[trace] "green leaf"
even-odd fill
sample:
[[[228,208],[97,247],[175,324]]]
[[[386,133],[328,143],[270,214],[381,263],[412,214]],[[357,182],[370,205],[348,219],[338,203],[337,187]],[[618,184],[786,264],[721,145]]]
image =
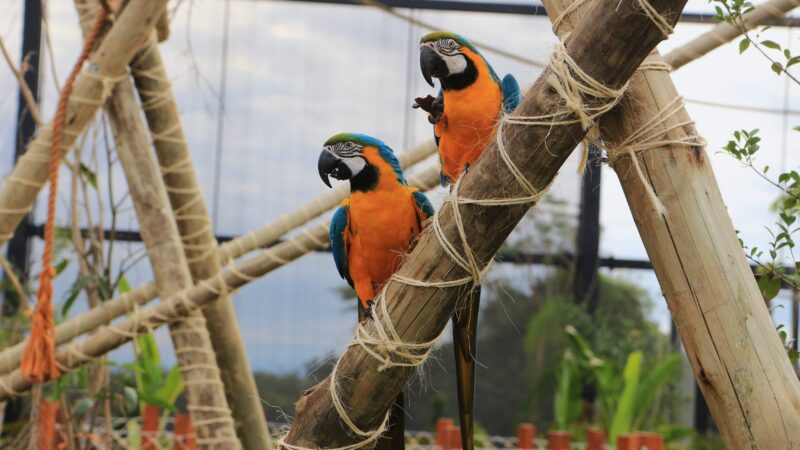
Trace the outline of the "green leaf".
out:
[[[773,64],[772,62],[771,68],[777,75],[781,75],[781,74],[783,71],[783,67],[780,63],[776,62],[774,62]]]
[[[81,291],[93,281],[93,275],[85,275],[78,278],[75,283],[71,286],[67,299],[65,300],[61,310],[62,317],[67,317],[71,308]]]
[[[636,393],[638,388],[643,355],[641,351],[636,351],[629,354],[623,373],[623,377],[624,385],[622,393],[619,398],[609,431],[609,442],[614,444],[618,435],[632,431],[632,426],[636,397]]]
[[[651,405],[657,394],[662,391],[666,384],[673,380],[680,372],[680,355],[677,353],[673,353],[659,363],[660,364],[649,372],[644,378],[636,391],[635,410],[636,415],[632,427],[634,429],[640,429]]]
[[[80,171],[84,178],[97,190],[97,177],[95,173],[87,166],[83,162],[80,165]]]
[[[88,398],[83,398],[77,402],[76,407],[75,405],[74,413],[79,416],[84,414],[89,411],[94,404],[94,399],[86,397]]]
[[[781,285],[781,281],[779,278],[770,276],[764,276],[758,280],[758,285],[763,297],[767,301],[771,300],[777,296],[780,291]]]
[[[179,367],[176,365],[168,372],[163,384],[156,392],[156,398],[162,401],[167,405],[169,410],[173,412],[177,411],[177,410],[174,404],[180,394],[184,388],[184,384]]]
[[[120,294],[125,294],[131,291],[131,287],[127,279],[124,274],[121,274],[117,282],[117,288]]]
[[[54,267],[55,272],[57,277],[60,274],[65,270],[69,263],[69,260],[65,259],[63,259],[57,263]]]
[[[126,414],[130,414],[138,411],[139,398],[136,389],[130,386],[125,386],[123,390],[123,402],[124,410]]]
[[[765,41],[761,41],[761,46],[762,45],[768,48],[776,50],[781,50],[781,46],[775,42],[771,40],[763,40]]]
[[[740,41],[739,46],[739,50],[740,54],[741,54],[749,48],[750,42],[751,42],[749,38],[745,38]],[[737,140],[739,139],[737,135]]]
[[[800,56],[792,56],[794,57],[789,58],[787,62],[786,63],[786,68],[788,68],[798,63],[800,63]],[[792,128],[796,131],[800,131],[800,129],[797,128],[799,127],[794,127],[796,128]]]

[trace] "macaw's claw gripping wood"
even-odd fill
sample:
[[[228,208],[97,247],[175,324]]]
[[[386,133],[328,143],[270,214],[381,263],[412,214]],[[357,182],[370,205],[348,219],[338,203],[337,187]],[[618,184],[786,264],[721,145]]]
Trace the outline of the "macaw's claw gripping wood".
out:
[[[565,48],[557,50],[550,65],[532,87],[512,116],[501,119],[500,137],[486,151],[474,167],[459,180],[448,202],[439,211],[413,251],[384,291],[376,306],[375,320],[358,331],[357,337],[337,362],[331,376],[299,399],[293,428],[280,444],[289,449],[325,448],[352,449],[365,445],[374,436],[369,430],[379,432],[384,428],[386,412],[417,366],[422,363],[451,316],[460,293],[483,272],[485,266],[537,197],[552,181],[568,156],[585,134],[588,124],[617,100],[626,82],[675,21],[686,2],[682,0],[654,0],[650,2],[629,0],[600,0],[593,3],[586,26],[579,27],[566,39]],[[598,94],[605,98],[589,97],[586,93]]]
[[[155,37],[152,37],[132,61],[131,68],[154,144],[161,169],[161,173],[179,229],[192,277],[196,282],[216,275],[220,270],[220,259],[215,235],[184,134],[178,110]],[[225,393],[236,423],[236,429],[245,449],[271,449],[272,445],[262,404],[244,347],[230,296],[225,293],[216,301],[206,306],[203,311],[225,388]]]
[[[162,0],[138,0],[130,2],[116,20],[100,45],[90,58],[74,86],[67,108],[62,138],[62,151],[66,152],[74,143],[76,139],[94,117],[115,83],[124,77],[128,63],[148,37],[166,2]],[[49,168],[49,152],[52,135],[52,123],[40,130],[3,184],[0,194],[0,245],[10,238],[24,216],[31,208],[39,192],[47,180]]]
[[[684,107],[669,74],[669,69],[655,50],[632,78],[626,95],[615,111],[601,118],[601,135],[609,153],[609,160],[618,176],[696,377],[721,433],[729,448],[789,448],[800,443],[800,386],[776,332],[724,205],[702,140]],[[590,13],[568,0],[545,0],[545,6],[555,25],[560,23],[557,34],[567,33],[582,22],[592,23]],[[666,212],[662,214],[653,202],[653,195]]]

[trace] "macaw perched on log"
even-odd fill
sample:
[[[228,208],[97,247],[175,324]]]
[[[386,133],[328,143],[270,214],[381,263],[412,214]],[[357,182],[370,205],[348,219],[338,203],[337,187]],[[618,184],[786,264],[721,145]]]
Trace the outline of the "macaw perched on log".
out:
[[[429,113],[428,119],[434,126],[434,135],[442,168],[441,173],[442,185],[452,184],[475,163],[494,137],[501,112],[512,112],[519,103],[521,97],[518,83],[512,75],[506,75],[501,81],[484,57],[464,38],[453,33],[438,31],[423,36],[420,43],[420,65],[424,80],[433,87],[432,78],[437,78],[442,86],[438,97],[417,98],[413,108],[420,108]],[[478,313],[480,308],[480,286],[476,286],[459,304],[453,316],[453,333],[461,433],[463,450],[473,450],[474,399]]]
[[[403,255],[409,251],[422,230],[423,222],[434,214],[434,209],[427,197],[416,189],[408,186],[399,163],[392,150],[380,140],[363,134],[341,133],[330,138],[324,145],[318,161],[318,170],[323,182],[330,187],[328,176],[350,181],[351,194],[335,212],[330,228],[331,249],[338,272],[355,290],[358,297],[359,322],[372,317],[372,307],[375,296],[401,264]],[[376,448],[382,450],[404,449],[403,396],[402,391],[395,401],[388,433],[378,441]]]

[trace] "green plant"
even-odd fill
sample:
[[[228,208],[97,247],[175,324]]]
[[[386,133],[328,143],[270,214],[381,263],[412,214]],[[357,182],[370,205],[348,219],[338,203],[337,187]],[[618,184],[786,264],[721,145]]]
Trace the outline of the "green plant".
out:
[[[649,370],[643,370],[643,353],[635,350],[628,355],[622,372],[596,355],[585,338],[573,326],[568,325],[565,330],[571,345],[569,352],[578,355],[581,366],[592,373],[604,424],[608,432],[609,443],[614,443],[619,434],[631,432],[640,429],[650,408],[658,394],[679,374],[679,354],[673,353],[658,362]]]
[[[136,362],[122,365],[133,373],[135,382],[138,401],[141,407],[145,404],[150,404],[170,412],[176,412],[175,402],[185,387],[178,365],[166,372],[161,365],[159,351],[152,333],[148,333],[139,337],[136,341]]]

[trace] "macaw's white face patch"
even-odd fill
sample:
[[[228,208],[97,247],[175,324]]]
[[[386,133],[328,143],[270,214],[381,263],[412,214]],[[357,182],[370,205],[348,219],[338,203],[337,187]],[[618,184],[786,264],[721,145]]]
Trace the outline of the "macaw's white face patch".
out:
[[[454,40],[449,38],[447,39],[440,39],[431,43],[432,49],[442,58],[446,65],[448,72],[448,76],[462,73],[466,70],[467,66],[466,56],[461,53],[461,45]]]
[[[361,172],[367,164],[366,160],[363,155],[363,146],[351,141],[345,141],[325,146],[324,145],[324,150],[330,153],[338,159],[340,159],[348,168],[352,176],[354,176]]]

